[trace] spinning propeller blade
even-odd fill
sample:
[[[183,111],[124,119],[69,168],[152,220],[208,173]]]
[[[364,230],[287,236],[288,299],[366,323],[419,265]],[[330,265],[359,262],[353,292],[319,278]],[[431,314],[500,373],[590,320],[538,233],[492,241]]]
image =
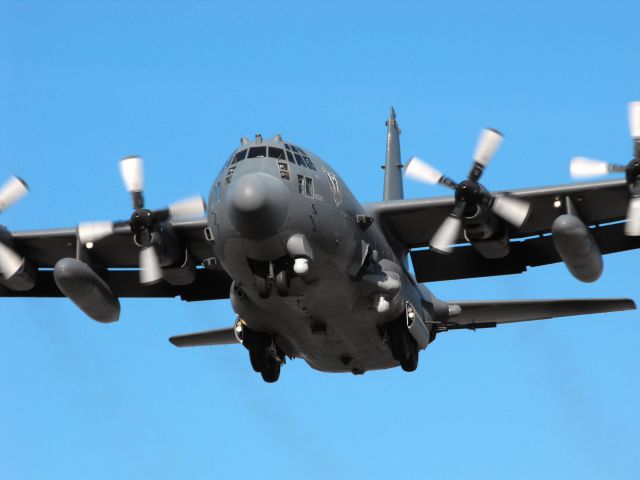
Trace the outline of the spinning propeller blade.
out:
[[[447,216],[430,241],[430,245],[432,248],[440,253],[450,253],[452,249],[451,246],[456,240],[462,227],[462,220],[452,214]]]
[[[498,131],[494,129],[484,129],[480,134],[474,155],[474,161],[484,167],[487,166],[490,161],[501,144],[504,136]]]
[[[81,243],[84,245],[90,244],[107,237],[113,234],[113,223],[110,221],[97,221],[95,222],[83,222],[78,225],[78,237]]]
[[[604,161],[579,156],[571,158],[570,167],[570,174],[572,178],[586,178],[606,175],[610,172],[608,163]]]
[[[493,212],[508,222],[518,228],[523,225],[528,218],[531,206],[529,202],[518,198],[504,195],[494,197],[491,208]]]
[[[435,185],[439,183],[439,180],[443,177],[442,173],[417,157],[412,157],[407,164],[405,172],[406,176],[421,182]]]
[[[631,137],[635,140],[640,140],[640,102],[636,101],[629,104],[629,119],[630,131]]]
[[[143,161],[141,157],[133,156],[129,156],[121,160],[119,164],[121,175],[126,188],[129,193],[138,192],[143,191],[144,176],[143,169]]]
[[[176,219],[183,219],[201,217],[205,214],[205,204],[203,198],[199,194],[174,203],[170,204],[169,211],[171,218]]]
[[[1,242],[0,243],[0,272],[5,279],[12,277],[22,266],[23,262],[22,258],[8,246]]]
[[[625,225],[625,235],[630,236],[640,236],[640,197],[633,197],[629,202],[627,213],[627,222]]]
[[[147,246],[142,248],[139,255],[140,277],[140,282],[143,284],[150,284],[155,283],[162,279],[162,272],[158,256],[153,246]]]
[[[6,210],[27,194],[29,190],[25,181],[18,177],[12,175],[0,189],[0,213]]]

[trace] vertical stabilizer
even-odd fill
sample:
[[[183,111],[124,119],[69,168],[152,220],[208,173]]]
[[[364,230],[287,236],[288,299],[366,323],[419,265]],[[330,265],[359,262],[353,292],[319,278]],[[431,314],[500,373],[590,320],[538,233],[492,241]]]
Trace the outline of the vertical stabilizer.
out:
[[[401,161],[399,136],[401,132],[398,126],[394,109],[392,106],[390,116],[386,123],[387,127],[387,134],[386,157],[384,168],[385,170],[384,188],[383,197],[384,201],[392,200],[403,199],[403,194],[402,165]]]

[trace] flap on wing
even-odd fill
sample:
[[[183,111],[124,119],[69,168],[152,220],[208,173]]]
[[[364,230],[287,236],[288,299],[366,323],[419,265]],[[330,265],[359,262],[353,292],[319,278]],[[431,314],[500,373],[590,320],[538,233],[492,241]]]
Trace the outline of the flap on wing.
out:
[[[175,286],[163,281],[149,285],[142,285],[139,280],[139,270],[116,270],[107,272],[104,278],[115,296],[120,298],[131,297],[145,298],[150,297],[164,297],[168,298],[179,297],[186,301],[193,301],[226,299],[230,296],[231,278],[223,271],[197,269],[194,282],[188,285]],[[52,270],[40,270],[36,274],[35,288],[25,291],[12,290],[0,285],[0,297],[64,297],[56,285]]]
[[[411,252],[411,257],[417,281],[426,282],[522,273],[529,267],[545,265],[561,261],[550,235],[545,235],[511,242],[509,254],[503,258],[487,259],[477,252],[471,245],[467,245],[453,248],[451,254],[447,255],[440,254],[433,250],[416,250]],[[616,223],[589,229],[602,254],[617,252],[640,248],[640,237],[632,237],[624,235],[624,223]]]
[[[180,335],[170,337],[169,341],[177,347],[185,347],[202,346],[235,344],[239,343],[236,336],[233,328],[226,328],[224,329],[210,330],[196,333]]]
[[[521,300],[499,301],[457,301],[447,302],[451,305],[458,305],[461,309],[461,313],[442,324],[443,330],[448,330],[461,328],[470,329],[496,326],[497,324],[546,319],[557,317],[601,313],[636,309],[636,305],[631,299],[573,299],[551,300]]]

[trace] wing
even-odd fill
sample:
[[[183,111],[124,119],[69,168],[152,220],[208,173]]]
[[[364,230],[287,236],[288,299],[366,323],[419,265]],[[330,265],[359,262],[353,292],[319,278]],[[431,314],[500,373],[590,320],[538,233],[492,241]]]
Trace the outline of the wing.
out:
[[[191,259],[189,267],[193,271],[188,281],[173,281],[165,276],[167,280],[151,285],[143,285],[139,283],[138,260],[140,249],[133,241],[129,225],[124,222],[115,225],[113,234],[96,242],[89,252],[92,263],[104,268],[103,278],[116,297],[179,297],[188,301],[229,298],[231,280],[225,272],[216,266],[211,243],[205,235],[206,219],[171,223],[181,247],[186,251],[186,258]],[[76,228],[54,229],[17,232],[12,234],[12,240],[18,253],[26,258],[36,269],[34,287],[26,290],[13,290],[0,285],[0,296],[9,297],[59,297],[63,295],[55,284],[52,269],[59,260],[65,258],[76,258],[78,241]]]
[[[629,299],[564,299],[562,300],[520,300],[498,301],[451,301],[449,305],[459,307],[459,314],[452,317],[447,322],[436,322],[436,331],[444,331],[456,329],[472,329],[494,327],[499,324],[546,319],[558,317],[602,313],[636,309],[635,303]]]
[[[234,328],[226,328],[222,329],[210,330],[196,333],[187,334],[170,337],[169,341],[177,347],[209,346],[214,345],[226,345],[239,343]]]
[[[554,247],[550,232],[553,221],[565,211],[554,206],[557,200],[571,199],[581,220],[588,226],[602,253],[609,253],[640,248],[640,237],[628,237],[623,234],[624,224],[619,222],[625,219],[629,196],[627,185],[624,180],[605,181],[516,190],[507,193],[531,202],[531,216],[519,229],[510,226],[511,251],[506,257],[498,259],[487,259],[481,255],[461,236],[457,239],[457,243],[467,244],[454,248],[450,255],[442,255],[432,250],[412,250],[411,256],[417,280],[423,282],[519,273],[525,271],[527,267],[543,265],[561,261]],[[431,238],[453,208],[453,196],[428,199],[403,200],[375,203],[364,205],[368,212],[379,224],[392,243],[411,249],[427,247]]]

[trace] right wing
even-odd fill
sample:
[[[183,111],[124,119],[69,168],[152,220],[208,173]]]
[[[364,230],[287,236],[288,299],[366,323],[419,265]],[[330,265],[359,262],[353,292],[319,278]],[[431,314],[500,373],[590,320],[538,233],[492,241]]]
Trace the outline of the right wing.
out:
[[[165,280],[151,285],[142,285],[139,281],[138,258],[140,249],[133,241],[129,225],[126,221],[115,224],[114,233],[96,242],[88,252],[92,261],[103,268],[103,278],[116,297],[174,297],[178,296],[187,301],[222,299],[229,298],[231,279],[215,262],[211,241],[205,237],[206,219],[172,222],[171,224],[186,255],[193,261],[194,275],[193,281],[185,285],[174,285]],[[35,284],[33,288],[25,291],[13,290],[0,285],[0,297],[63,297],[54,280],[52,269],[59,260],[65,258],[76,258],[78,241],[76,228],[56,229],[25,231],[12,233],[11,238],[18,253],[26,258],[36,269]]]

